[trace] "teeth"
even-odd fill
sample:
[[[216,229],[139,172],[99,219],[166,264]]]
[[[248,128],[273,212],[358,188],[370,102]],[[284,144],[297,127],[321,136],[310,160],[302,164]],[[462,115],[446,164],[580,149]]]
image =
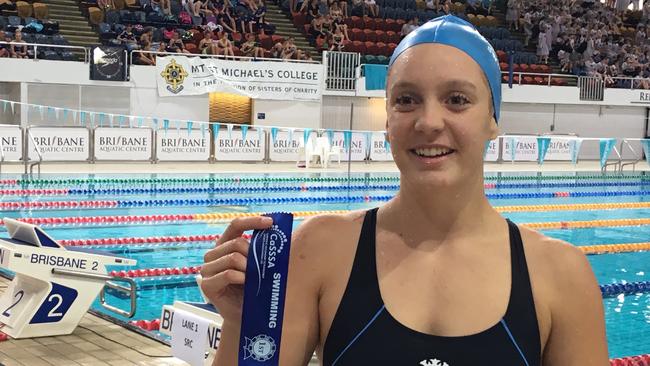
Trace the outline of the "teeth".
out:
[[[423,148],[417,149],[415,150],[416,154],[421,155],[419,156],[434,157],[450,153],[452,151],[451,149],[434,147],[432,148]]]

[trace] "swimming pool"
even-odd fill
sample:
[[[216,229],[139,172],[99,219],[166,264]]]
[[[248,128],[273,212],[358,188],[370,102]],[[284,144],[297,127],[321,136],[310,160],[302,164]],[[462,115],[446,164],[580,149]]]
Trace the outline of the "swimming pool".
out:
[[[151,320],[159,317],[163,305],[178,300],[202,301],[192,274],[202,262],[203,253],[213,245],[214,235],[221,233],[231,217],[245,213],[283,210],[299,212],[296,227],[304,218],[320,211],[354,210],[375,207],[391,197],[399,186],[397,174],[353,174],[349,181],[345,175],[330,174],[279,174],[267,175],[201,174],[178,176],[158,174],[125,177],[117,175],[43,175],[41,180],[23,181],[17,176],[0,180],[0,212],[3,217],[21,218],[43,226],[50,235],[68,245],[80,245],[136,259],[139,264],[131,268],[116,268],[118,275],[135,277],[138,287],[138,306],[134,320]],[[602,175],[598,173],[572,173],[563,172],[532,175],[486,174],[486,194],[505,216],[518,223],[526,223],[550,236],[562,239],[578,246],[605,244],[646,243],[650,237],[650,174]],[[608,287],[604,298],[610,357],[622,357],[650,352],[650,277],[650,251],[631,251],[619,245],[603,254],[588,255],[600,285],[636,283],[631,287]],[[128,301],[110,293],[108,301],[126,308]],[[104,312],[97,301],[92,307],[99,312]],[[109,314],[123,321],[130,320]]]

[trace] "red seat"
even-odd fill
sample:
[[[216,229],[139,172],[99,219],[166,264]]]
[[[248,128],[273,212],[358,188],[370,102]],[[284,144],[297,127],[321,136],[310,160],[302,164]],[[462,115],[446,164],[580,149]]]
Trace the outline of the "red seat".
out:
[[[362,18],[363,24],[363,29],[367,29],[374,30],[376,29],[376,25],[374,19],[369,17],[364,17],[366,18]]]
[[[381,30],[375,30],[375,35],[377,42],[389,43],[388,42],[388,38],[385,32]]]
[[[501,62],[505,62],[509,61],[506,59],[508,58],[506,53],[505,52],[501,50],[497,50],[496,53],[499,61]]]
[[[303,27],[303,31],[305,34],[309,34],[311,26],[310,24],[304,24]]]
[[[393,53],[397,46],[397,44],[393,43],[388,43],[387,46],[389,53],[388,57],[392,56]]]
[[[393,31],[387,31],[386,33],[388,42],[391,43],[399,44],[400,40],[400,35],[397,33]]]
[[[388,31],[389,29],[387,24],[385,20],[380,18],[376,18],[375,20],[376,26],[376,30]]]
[[[360,29],[356,28],[353,28],[350,33],[351,35],[351,40],[356,41],[360,41],[364,42],[366,40],[364,32]]]
[[[543,78],[539,76],[535,76],[537,77],[534,77],[534,82],[538,85],[546,85],[548,81],[546,78]]]
[[[521,68],[519,64],[513,64],[513,70],[516,72],[521,72]]]
[[[396,20],[395,21],[395,25],[393,30],[397,33],[399,34],[401,31],[403,27],[403,25],[407,22],[403,19],[398,19]]]
[[[535,72],[537,71],[533,71],[528,64],[519,64],[521,72]]]
[[[195,54],[200,53],[200,52],[197,46],[193,43],[191,43],[187,42],[186,44],[185,42],[185,48],[191,53]]]
[[[306,15],[303,13],[292,13],[293,23],[296,28],[301,29],[302,27],[306,22]]]
[[[234,41],[239,42],[242,40],[242,34],[237,32],[233,32],[231,35]]]
[[[504,62],[500,62],[499,64],[501,72],[502,71],[508,71],[508,64]]]
[[[550,73],[550,71],[551,71],[549,66],[547,65],[541,64],[543,65],[539,65],[540,71],[542,73]]]
[[[233,46],[233,52],[235,56],[244,56],[243,52],[238,48]]]
[[[386,19],[384,23],[386,32],[387,31],[391,31],[395,32],[396,30],[396,24],[395,20],[391,19]]]
[[[522,82],[524,84],[533,84],[534,80],[531,76],[524,76]]]
[[[349,28],[353,28],[353,22],[351,17],[348,17],[347,19],[346,17],[344,21],[345,23],[348,27]]]
[[[352,16],[351,19],[353,28],[358,28],[363,29],[364,27],[364,23],[362,18],[356,16]]]
[[[199,31],[195,29],[191,29],[188,31],[192,34],[193,38],[193,40],[197,45],[202,40],[203,36],[202,32]]]
[[[540,73],[540,70],[538,65],[533,64],[531,65],[530,66],[530,72],[535,73]]]
[[[276,35],[272,35],[271,37],[273,45],[279,42],[284,42],[284,38],[282,36]]]
[[[317,49],[321,50],[322,49],[326,39],[319,37],[317,38],[316,39],[316,45]]]
[[[359,53],[364,54],[368,53],[367,52],[365,45],[365,43],[360,41],[353,41],[353,45]]]
[[[367,54],[374,55],[379,55],[379,49],[376,43],[374,42],[370,42],[366,41],[365,43],[366,51],[367,49]]]
[[[389,50],[386,43],[382,42],[377,42],[376,45],[378,49],[378,53],[379,55],[388,56],[386,57],[390,56]]]
[[[365,41],[368,42],[375,42],[378,40],[374,31],[369,29],[364,29],[363,32],[365,37]]]

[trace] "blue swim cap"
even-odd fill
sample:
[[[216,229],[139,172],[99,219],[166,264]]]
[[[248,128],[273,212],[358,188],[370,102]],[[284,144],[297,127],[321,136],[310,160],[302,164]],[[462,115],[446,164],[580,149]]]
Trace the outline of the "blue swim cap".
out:
[[[416,45],[427,43],[437,43],[454,47],[468,54],[482,69],[488,81],[491,90],[495,121],[499,121],[501,98],[501,74],[498,59],[493,48],[487,40],[476,30],[472,24],[453,15],[446,15],[431,20],[410,33],[401,41],[393,53],[389,63],[389,68],[404,51]]]

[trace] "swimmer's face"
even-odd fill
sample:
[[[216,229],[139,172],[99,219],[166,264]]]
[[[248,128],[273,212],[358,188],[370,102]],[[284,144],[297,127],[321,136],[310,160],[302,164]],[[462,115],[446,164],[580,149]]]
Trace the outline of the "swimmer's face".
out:
[[[404,178],[418,179],[427,184],[442,185],[457,184],[468,179],[482,179],[484,144],[498,135],[498,129],[493,116],[491,94],[486,77],[479,66],[470,56],[454,47],[438,44],[422,44],[407,49],[391,66],[387,82],[387,134],[394,159]]]

